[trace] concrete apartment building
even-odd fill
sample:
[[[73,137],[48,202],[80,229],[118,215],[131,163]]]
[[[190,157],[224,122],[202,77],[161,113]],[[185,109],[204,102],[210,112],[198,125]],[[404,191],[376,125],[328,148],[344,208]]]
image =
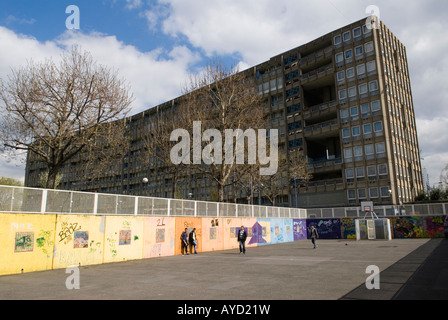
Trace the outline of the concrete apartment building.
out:
[[[308,183],[286,179],[276,202],[276,206],[307,207],[345,206],[359,205],[363,201],[373,201],[375,205],[398,205],[413,201],[416,195],[423,190],[423,181],[410,79],[405,47],[380,20],[374,28],[366,27],[366,19],[362,19],[305,44],[273,57],[269,60],[242,72],[251,74],[256,81],[258,92],[263,98],[263,108],[269,119],[265,127],[279,129],[279,153],[286,157],[292,152],[298,151],[306,155],[310,172],[313,177]],[[93,180],[77,177],[76,163],[63,167],[63,177],[58,188],[65,189],[162,197],[170,197],[171,182],[169,169],[156,171],[145,167],[137,158],[143,144],[141,137],[151,118],[158,110],[174,108],[178,98],[128,118],[129,132],[132,140],[128,156],[106,176]],[[213,200],[215,187],[205,176],[187,174],[179,181],[180,197],[198,200]],[[29,160],[26,171],[26,185],[39,187],[39,166]],[[226,199],[231,202],[245,202],[248,196],[242,191],[235,192],[230,186],[227,191]],[[255,203],[267,204],[260,186],[253,193]],[[148,183],[143,183],[142,178],[148,178]]]

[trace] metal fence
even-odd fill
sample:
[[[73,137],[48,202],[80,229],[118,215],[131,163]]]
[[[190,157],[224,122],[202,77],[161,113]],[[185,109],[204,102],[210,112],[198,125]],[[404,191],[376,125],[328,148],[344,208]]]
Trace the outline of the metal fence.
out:
[[[67,214],[120,215],[184,216],[205,217],[288,218],[343,218],[364,217],[365,213],[358,207],[305,209],[226,203],[161,198],[138,196],[119,195],[33,188],[6,186],[0,186],[0,212],[16,213]],[[446,215],[448,211],[448,203],[434,203],[430,204],[413,204],[398,206],[375,206],[374,211],[377,216],[413,216]]]
[[[108,194],[46,189],[6,186],[0,186],[0,212],[14,213],[67,214],[119,215],[138,215],[171,216],[216,217],[277,218],[306,218],[306,210],[302,209],[227,203],[174,199]]]

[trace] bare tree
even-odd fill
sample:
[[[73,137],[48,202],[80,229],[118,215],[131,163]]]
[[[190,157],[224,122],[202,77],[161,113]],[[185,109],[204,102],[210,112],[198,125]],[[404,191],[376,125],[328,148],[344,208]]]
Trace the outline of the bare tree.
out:
[[[96,164],[104,165],[104,159],[115,152],[125,149],[116,147],[125,144],[124,121],[117,121],[125,117],[132,101],[128,88],[124,81],[119,79],[116,72],[102,65],[97,64],[89,53],[83,52],[77,47],[73,47],[68,53],[63,54],[58,64],[49,59],[44,62],[29,62],[25,67],[13,70],[10,76],[0,82],[0,97],[2,113],[0,121],[0,148],[17,152],[27,152],[29,158],[42,163],[48,172],[45,187],[56,188],[56,180],[62,166],[77,157],[81,157],[85,163],[92,163],[92,157],[97,159]]]
[[[219,63],[215,63],[207,66],[201,74],[192,77],[184,90],[184,102],[187,114],[185,127],[191,128],[192,121],[197,121],[201,123],[201,134],[210,129],[216,129],[224,136],[225,129],[230,129],[240,133],[250,129],[256,130],[265,127],[265,121],[260,97],[256,89],[252,75],[234,69],[228,70]],[[238,144],[242,143],[244,147],[247,143],[241,136],[233,138],[233,148],[226,148],[226,144],[221,141],[215,141],[216,137],[204,137],[198,142],[202,145],[197,146],[193,140],[192,149],[200,147],[201,150],[212,145],[216,146],[210,154],[209,162],[200,164],[192,162],[195,171],[203,173],[218,185],[218,201],[224,202],[224,187],[229,184],[229,179],[235,166],[239,148]],[[225,157],[234,161],[222,161]],[[194,150],[192,152],[194,158]]]

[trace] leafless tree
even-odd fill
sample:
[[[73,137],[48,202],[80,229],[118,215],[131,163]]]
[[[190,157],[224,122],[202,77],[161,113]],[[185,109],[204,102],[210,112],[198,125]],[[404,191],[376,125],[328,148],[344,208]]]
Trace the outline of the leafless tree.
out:
[[[201,121],[201,133],[209,129],[215,129],[221,132],[223,137],[226,129],[241,130],[265,128],[265,120],[260,96],[257,92],[253,79],[253,75],[233,69],[226,69],[220,62],[209,64],[202,73],[191,77],[188,84],[184,89],[184,103],[187,111],[186,124],[191,126],[192,121]],[[224,202],[224,187],[229,184],[229,179],[236,164],[237,144],[243,142],[235,139],[234,148],[226,150],[225,143],[221,142],[221,159],[231,156],[225,152],[232,152],[233,161],[215,161],[213,154],[210,164],[195,164],[193,167],[195,171],[203,173],[218,185],[218,201]],[[201,150],[213,140],[202,139],[201,144]],[[243,150],[248,150],[246,141],[242,143],[246,144]],[[193,142],[192,147],[195,147]]]
[[[77,157],[85,163],[103,165],[110,159],[110,155],[127,148],[117,148],[127,142],[124,133],[125,123],[119,120],[126,116],[133,98],[129,93],[129,89],[125,82],[118,78],[117,72],[95,62],[90,54],[75,46],[68,52],[63,54],[59,63],[49,60],[42,62],[30,62],[25,66],[15,70],[5,79],[0,81],[0,98],[1,106],[0,133],[1,149],[28,153],[29,158],[42,163],[48,173],[45,188],[56,188],[56,179],[62,167]]]

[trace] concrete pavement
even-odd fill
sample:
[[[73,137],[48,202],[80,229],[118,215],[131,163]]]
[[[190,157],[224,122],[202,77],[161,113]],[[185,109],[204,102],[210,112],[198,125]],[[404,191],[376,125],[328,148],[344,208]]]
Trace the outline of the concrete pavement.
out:
[[[173,300],[284,300],[390,299],[406,299],[419,298],[415,291],[424,292],[427,297],[435,294],[436,298],[447,299],[448,277],[448,239],[397,239],[388,241],[320,240],[318,249],[313,249],[309,240],[249,248],[246,255],[240,255],[238,249],[232,250],[200,253],[196,255],[165,257],[89,266],[80,266],[79,271],[80,288],[68,290],[65,282],[71,275],[63,269],[14,275],[0,276],[0,299],[6,300],[13,299],[102,300],[128,299]],[[380,272],[380,290],[367,290],[365,283],[370,273],[366,273],[366,267],[376,265]],[[431,281],[427,281],[429,272]]]

